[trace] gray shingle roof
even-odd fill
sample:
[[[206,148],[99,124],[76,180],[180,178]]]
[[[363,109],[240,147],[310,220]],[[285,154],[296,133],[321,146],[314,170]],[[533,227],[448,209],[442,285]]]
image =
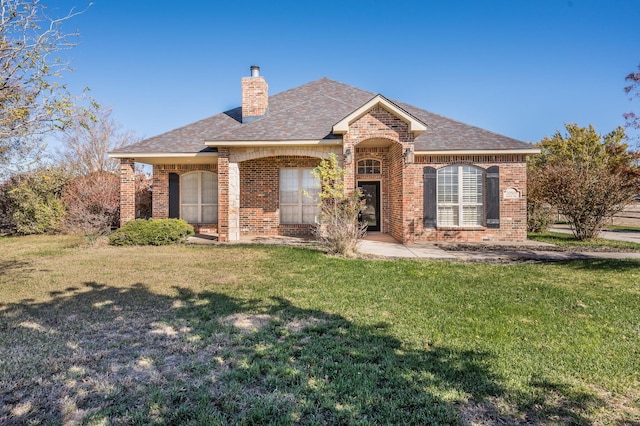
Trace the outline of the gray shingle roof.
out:
[[[241,124],[241,108],[236,108],[128,146],[123,147],[113,152],[120,153],[190,153],[208,151],[205,141],[215,145],[215,141],[237,142],[241,146],[243,141],[263,141],[316,140],[336,138],[331,131],[333,125],[374,97],[374,93],[325,78],[323,78],[269,97],[268,114],[264,117],[249,123]],[[392,101],[426,124],[428,129],[415,139],[415,151],[531,149],[532,145],[473,126],[444,117],[401,102]]]

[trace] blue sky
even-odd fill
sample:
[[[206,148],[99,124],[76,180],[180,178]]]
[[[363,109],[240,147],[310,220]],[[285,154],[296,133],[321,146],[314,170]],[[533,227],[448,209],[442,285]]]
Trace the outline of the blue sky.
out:
[[[562,129],[564,123],[592,124],[603,134],[623,123],[622,113],[632,110],[640,113],[640,100],[631,103],[623,91],[624,77],[640,65],[640,0],[542,0],[304,1],[215,1],[95,0],[86,12],[66,23],[63,29],[80,31],[79,45],[67,53],[75,71],[64,78],[71,89],[78,92],[87,85],[96,101],[113,107],[117,120],[140,136],[149,137],[240,105],[240,78],[249,75],[249,66],[260,65],[271,95],[322,77],[326,77],[396,99],[448,117],[531,143]],[[71,0],[43,0],[51,15],[86,7],[89,1]]]

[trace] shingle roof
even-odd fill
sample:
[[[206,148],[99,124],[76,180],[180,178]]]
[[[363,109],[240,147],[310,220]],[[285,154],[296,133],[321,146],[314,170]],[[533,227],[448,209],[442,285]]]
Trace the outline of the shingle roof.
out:
[[[303,85],[269,97],[268,114],[264,117],[245,124],[241,124],[241,108],[236,108],[119,149],[113,153],[194,153],[208,150],[205,141],[215,145],[215,141],[233,142],[262,141],[312,140],[333,139],[332,126],[371,99],[374,93],[325,78],[322,78]],[[532,145],[473,126],[444,117],[401,102],[392,101],[426,124],[428,129],[415,139],[415,151],[532,149]]]

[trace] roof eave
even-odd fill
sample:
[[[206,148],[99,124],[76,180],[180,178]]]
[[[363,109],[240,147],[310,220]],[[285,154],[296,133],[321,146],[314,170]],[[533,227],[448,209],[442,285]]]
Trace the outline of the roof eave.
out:
[[[252,147],[257,146],[301,146],[328,145],[333,146],[342,144],[342,138],[335,138],[337,139],[303,140],[241,140],[235,141],[231,140],[209,141],[205,141],[205,145],[212,147],[243,147],[248,146]]]
[[[198,152],[194,153],[178,152],[109,152],[108,157],[116,159],[132,159],[136,162],[147,164],[164,164],[168,163],[175,164],[205,164],[210,163],[212,158],[218,158],[218,152]]]
[[[538,148],[513,148],[511,149],[484,149],[478,150],[474,149],[456,150],[416,150],[414,155],[505,155],[512,154],[529,155],[540,154],[541,150]]]

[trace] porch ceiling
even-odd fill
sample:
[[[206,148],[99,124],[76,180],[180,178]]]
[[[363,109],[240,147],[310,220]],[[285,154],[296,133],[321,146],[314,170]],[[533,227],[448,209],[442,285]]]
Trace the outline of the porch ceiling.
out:
[[[119,153],[115,154],[110,152],[110,158],[132,158],[135,162],[152,165],[165,164],[208,164],[217,163],[218,152],[208,152],[204,153],[200,153]]]

